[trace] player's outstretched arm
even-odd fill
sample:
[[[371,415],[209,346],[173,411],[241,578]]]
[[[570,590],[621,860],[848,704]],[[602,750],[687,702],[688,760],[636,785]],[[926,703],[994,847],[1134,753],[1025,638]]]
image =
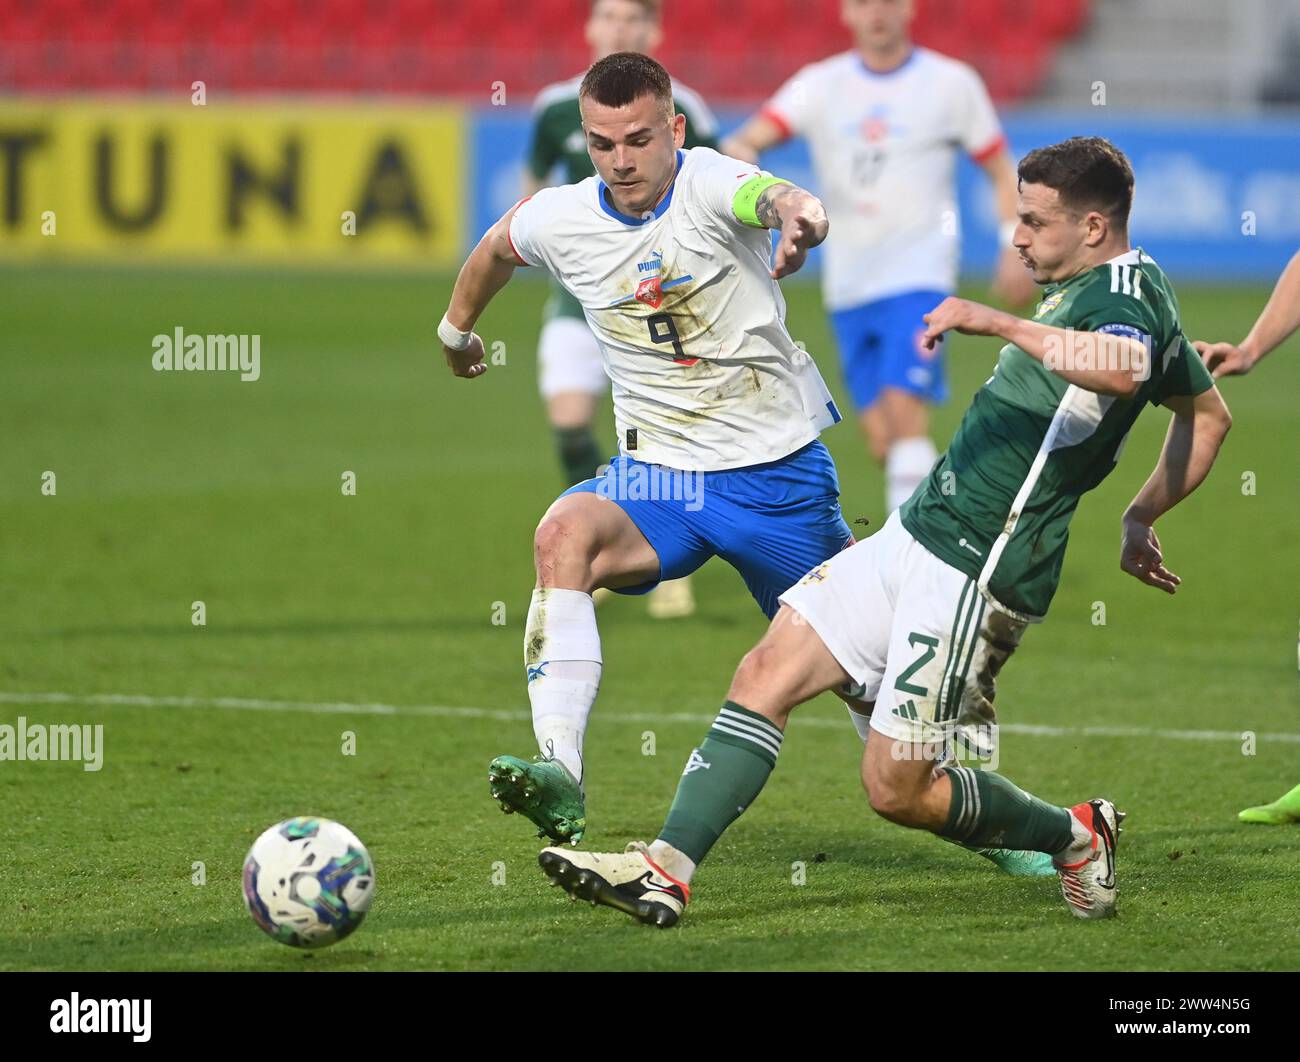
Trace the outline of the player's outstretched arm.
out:
[[[1173,595],[1181,580],[1164,566],[1161,548],[1153,526],[1157,519],[1193,492],[1207,475],[1231,426],[1231,416],[1216,387],[1211,388],[1194,397],[1185,395],[1171,397],[1164,402],[1174,413],[1157,465],[1124,514],[1120,568],[1144,583]]]
[[[1014,344],[1067,382],[1094,393],[1131,399],[1149,373],[1150,356],[1146,345],[1131,336],[1054,327],[1025,319],[969,300],[949,297],[922,319],[928,324],[922,340],[927,349],[932,349],[946,331],[955,330],[964,334],[996,336]]]
[[[438,330],[448,366],[455,376],[473,379],[483,374],[487,368],[482,340],[471,330],[496,293],[504,287],[520,262],[510,241],[509,227],[516,208],[512,208],[484,236],[465,262],[457,278],[448,309]]]
[[[1268,302],[1247,337],[1235,346],[1231,343],[1198,341],[1193,345],[1216,380],[1226,375],[1240,375],[1249,372],[1254,365],[1300,328],[1300,252],[1296,253],[1282,273]]]
[[[829,230],[829,223],[822,203],[816,196],[792,184],[783,182],[770,184],[758,197],[754,207],[754,213],[761,226],[781,233],[771,274],[774,279],[780,279],[797,271],[805,263],[808,250],[817,246],[825,240]]]

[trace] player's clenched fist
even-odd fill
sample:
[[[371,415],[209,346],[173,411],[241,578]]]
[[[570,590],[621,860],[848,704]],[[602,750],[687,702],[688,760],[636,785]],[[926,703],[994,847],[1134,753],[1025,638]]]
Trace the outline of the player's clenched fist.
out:
[[[472,334],[465,349],[458,350],[442,345],[448,366],[455,376],[470,379],[476,378],[486,372],[488,367],[485,361],[485,349],[481,338],[476,334]]]

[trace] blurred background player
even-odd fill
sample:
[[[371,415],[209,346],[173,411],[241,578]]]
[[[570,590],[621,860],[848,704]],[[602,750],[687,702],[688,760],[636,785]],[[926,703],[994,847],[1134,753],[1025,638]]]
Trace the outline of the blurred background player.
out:
[[[1247,336],[1239,343],[1196,341],[1195,347],[1216,379],[1226,376],[1246,374],[1261,360],[1300,328],[1300,252],[1297,252],[1283,272],[1267,304]],[[1300,822],[1300,784],[1270,804],[1245,808],[1238,815],[1240,821],[1261,824],[1280,824]]]
[[[914,44],[909,33],[914,11],[912,0],[843,0],[840,17],[855,39],[853,49],[801,68],[747,124],[723,143],[724,153],[754,161],[760,152],[793,136],[806,138],[835,232],[825,249],[823,292],[840,350],[844,376],[872,455],[886,471],[888,510],[898,509],[930,471],[938,454],[929,436],[928,404],[946,398],[941,348],[929,352],[921,346],[922,316],[955,290],[959,255],[956,168],[958,148],[965,151],[983,169],[996,193],[1001,250],[993,283],[994,293],[1015,305],[1031,299],[1034,287],[1010,242],[1016,219],[1016,172],[995,110],[980,76],[969,65]]]
[[[566,487],[595,477],[607,454],[597,441],[593,427],[599,403],[609,388],[600,347],[588,326],[580,304],[553,279],[539,342],[540,389],[555,436]],[[574,184],[595,174],[582,130],[578,96],[582,75],[545,87],[536,98],[524,186],[525,197],[545,187],[556,168],[561,167],[562,183]],[[593,63],[616,52],[652,53],[662,40],[660,0],[592,0],[585,31]],[[686,147],[717,147],[715,118],[698,94],[676,81],[673,87],[676,111],[686,115]],[[695,611],[690,577],[662,582],[647,599],[647,609],[654,618],[677,618]]]

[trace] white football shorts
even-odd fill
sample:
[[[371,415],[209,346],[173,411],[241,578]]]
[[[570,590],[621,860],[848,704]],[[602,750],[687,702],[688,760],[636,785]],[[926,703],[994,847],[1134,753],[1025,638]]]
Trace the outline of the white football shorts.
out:
[[[577,392],[602,395],[610,388],[599,343],[583,319],[556,315],[544,323],[539,340],[539,370],[541,395],[546,399],[561,393]]]
[[[1020,640],[1026,625],[991,606],[973,579],[931,554],[905,529],[895,511],[881,530],[821,564],[779,597],[806,620],[851,678],[866,687],[861,699],[875,702],[870,727],[890,738],[909,743],[943,743],[959,732],[985,746],[974,734],[995,734],[994,679]]]

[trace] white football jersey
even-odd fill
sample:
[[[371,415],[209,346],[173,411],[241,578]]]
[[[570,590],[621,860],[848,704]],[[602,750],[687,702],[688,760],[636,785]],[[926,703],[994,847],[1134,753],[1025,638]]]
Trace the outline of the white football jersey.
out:
[[[777,460],[804,446],[840,417],[813,359],[796,345],[785,327],[785,300],[770,273],[771,242],[768,230],[744,225],[733,215],[733,197],[740,187],[764,171],[699,146],[679,153],[676,179],[661,204],[645,217],[625,217],[615,210],[599,177],[541,191],[517,206],[508,234],[522,264],[546,267],[581,304],[589,326],[601,344],[612,389],[620,451],[638,460],[682,470],[707,471],[737,468]]]
[[[761,111],[788,135],[806,138],[832,229],[824,248],[823,289],[828,309],[839,310],[917,289],[954,290],[957,278],[959,226],[955,176],[958,149],[982,162],[1006,145],[996,113],[980,76],[969,65],[918,46],[904,63],[889,74],[872,72],[857,52],[847,52],[804,67],[783,86]]]

